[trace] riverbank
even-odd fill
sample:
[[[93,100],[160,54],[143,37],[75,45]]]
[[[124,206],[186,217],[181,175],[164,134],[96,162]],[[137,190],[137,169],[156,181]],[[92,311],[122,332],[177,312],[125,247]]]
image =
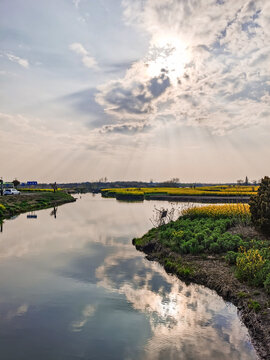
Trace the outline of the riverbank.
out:
[[[147,259],[157,261],[163,266],[167,272],[175,274],[182,280],[188,283],[193,282],[207,287],[215,291],[227,301],[231,302],[238,308],[241,319],[248,329],[253,343],[261,359],[265,360],[270,358],[270,297],[263,285],[257,286],[258,280],[262,275],[268,260],[263,260],[261,268],[256,262],[257,274],[254,267],[250,269],[255,273],[251,283],[244,281],[239,270],[236,277],[236,263],[241,264],[236,258],[243,260],[244,256],[251,251],[258,255],[257,261],[263,251],[260,247],[265,245],[265,249],[269,248],[270,240],[258,233],[245,222],[240,223],[239,218],[235,219],[221,215],[212,219],[210,215],[205,217],[185,216],[176,221],[151,230],[141,238],[132,240],[137,249],[147,254]],[[247,248],[239,253],[238,247]]]
[[[125,188],[103,189],[101,191],[102,197],[115,198],[118,200],[132,201],[157,200],[175,202],[194,202],[217,203],[248,203],[251,196],[257,194],[257,187],[245,186],[224,186],[195,187],[183,188],[176,187],[136,188]]]
[[[213,195],[209,194],[205,195],[168,195],[150,194],[144,195],[146,194],[126,193],[116,193],[113,195],[109,194],[108,196],[105,192],[102,192],[102,197],[109,198],[115,198],[116,200],[123,201],[135,202],[140,201],[158,201],[181,202],[191,202],[206,203],[210,204],[215,203],[249,203],[250,197],[245,195],[243,196],[231,196]]]
[[[250,196],[226,196],[218,195],[220,196],[206,195],[185,195],[181,196],[163,195],[156,195],[152,194],[154,195],[149,195],[145,197],[145,200],[157,200],[161,201],[180,202],[186,202],[211,203],[248,203],[250,199]]]
[[[71,195],[61,191],[54,192],[50,192],[42,191],[44,192],[21,193],[20,195],[4,196],[0,197],[0,220],[14,216],[24,212],[39,210],[56,206],[76,201],[76,199]]]

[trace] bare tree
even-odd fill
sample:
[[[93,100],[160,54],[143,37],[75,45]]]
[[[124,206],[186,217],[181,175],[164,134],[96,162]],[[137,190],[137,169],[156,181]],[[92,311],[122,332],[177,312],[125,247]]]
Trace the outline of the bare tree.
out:
[[[178,215],[179,211],[178,207],[177,209],[171,202],[171,208],[158,208],[155,206],[153,211],[153,215],[151,219],[150,217],[150,220],[153,226],[157,228],[158,227],[166,224],[174,220],[177,215]]]

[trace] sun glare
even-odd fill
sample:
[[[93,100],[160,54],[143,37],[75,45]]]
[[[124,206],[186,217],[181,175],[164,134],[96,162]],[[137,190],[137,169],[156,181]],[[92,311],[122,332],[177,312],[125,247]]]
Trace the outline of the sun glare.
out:
[[[151,77],[155,77],[159,76],[162,72],[166,74],[171,80],[172,84],[176,85],[178,80],[184,73],[185,65],[188,61],[188,57],[187,48],[183,42],[179,38],[175,37],[159,37],[153,41],[150,49],[149,54],[146,60],[147,68],[147,74]]]

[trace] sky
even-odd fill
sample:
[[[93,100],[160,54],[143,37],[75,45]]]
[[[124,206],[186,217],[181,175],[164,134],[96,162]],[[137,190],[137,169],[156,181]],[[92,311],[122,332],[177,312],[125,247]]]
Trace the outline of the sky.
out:
[[[254,181],[270,173],[270,2],[266,0],[28,0],[0,0],[0,177],[6,180],[18,179],[22,181],[56,182],[93,181],[106,177],[109,181],[124,180],[164,181],[176,177],[182,182],[234,182],[247,176]]]

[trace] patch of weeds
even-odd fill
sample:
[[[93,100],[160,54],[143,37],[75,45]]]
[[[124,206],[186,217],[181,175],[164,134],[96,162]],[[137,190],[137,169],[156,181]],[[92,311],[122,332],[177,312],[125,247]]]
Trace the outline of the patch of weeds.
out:
[[[249,309],[253,310],[257,313],[261,310],[261,306],[257,301],[250,299],[248,305]]]
[[[250,294],[249,294],[245,292],[241,291],[237,293],[237,296],[240,298],[245,298],[250,297]]]
[[[194,271],[191,267],[182,265],[178,265],[177,268],[177,274],[180,276],[187,277],[191,276],[194,272]]]

